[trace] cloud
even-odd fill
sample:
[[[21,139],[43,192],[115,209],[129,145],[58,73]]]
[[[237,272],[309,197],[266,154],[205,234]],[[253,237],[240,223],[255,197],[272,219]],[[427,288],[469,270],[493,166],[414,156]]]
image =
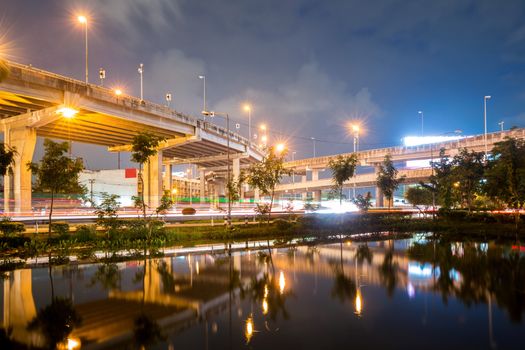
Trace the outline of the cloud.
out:
[[[242,113],[240,108],[244,102],[249,101],[253,106],[254,125],[261,122],[271,122],[270,128],[276,131],[303,137],[322,135],[326,138],[331,134],[340,136],[346,134],[339,129],[352,119],[378,118],[382,115],[381,109],[373,99],[370,91],[366,88],[359,89],[355,92],[348,91],[347,85],[344,81],[331,77],[323,71],[316,62],[310,62],[301,66],[294,79],[272,91],[249,88],[238,96],[229,97],[220,101],[217,105],[217,110],[230,111],[246,124],[246,118]]]
[[[180,50],[174,49],[164,52],[160,52],[153,55],[148,66],[145,66],[145,94],[146,98],[157,101],[161,103],[165,103],[164,99],[165,93],[172,93],[172,99],[171,106],[179,111],[191,114],[196,115],[201,111],[203,98],[203,83],[197,76],[206,73],[206,68],[204,62],[198,58],[190,57]],[[151,89],[148,93],[148,84]]]
[[[173,30],[174,24],[183,20],[182,11],[178,0],[110,0],[92,0],[91,5],[97,14],[103,14],[105,18],[105,22],[110,23],[116,28],[125,34],[127,39],[131,38],[136,42],[153,31],[157,33],[164,31]]]

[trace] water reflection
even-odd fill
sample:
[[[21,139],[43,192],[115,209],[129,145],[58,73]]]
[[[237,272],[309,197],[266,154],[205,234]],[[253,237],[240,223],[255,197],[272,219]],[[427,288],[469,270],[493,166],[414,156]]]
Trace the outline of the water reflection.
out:
[[[268,244],[241,251],[219,250],[151,259],[143,257],[122,263],[108,258],[99,264],[27,269],[6,272],[3,282],[1,348],[13,341],[27,346],[71,348],[153,348],[157,349],[204,348],[287,348],[296,343],[299,348],[341,348],[351,334],[355,347],[384,347],[390,344],[403,347],[395,333],[412,327],[415,332],[405,335],[408,347],[434,347],[427,342],[433,338],[444,346],[463,343],[462,332],[485,333],[485,337],[468,337],[470,347],[493,347],[512,348],[525,330],[522,320],[525,309],[525,257],[519,246],[490,243],[463,243],[425,240],[358,243],[341,241],[331,244],[274,248]],[[448,335],[447,340],[440,337],[444,329]],[[373,335],[381,330],[381,338]]]

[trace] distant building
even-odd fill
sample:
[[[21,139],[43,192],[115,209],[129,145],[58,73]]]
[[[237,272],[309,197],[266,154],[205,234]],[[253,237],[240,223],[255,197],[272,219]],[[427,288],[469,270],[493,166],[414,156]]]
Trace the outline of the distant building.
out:
[[[96,205],[100,203],[102,193],[115,194],[119,196],[119,201],[123,207],[133,206],[133,202],[132,197],[138,195],[138,169],[131,168],[125,169],[103,170],[85,170],[79,176],[79,182],[86,187],[87,191],[86,196],[89,200],[92,197]],[[199,196],[199,180],[195,179],[188,179],[184,172],[173,173],[172,180],[172,189],[164,188],[169,191],[177,201],[182,201],[189,202],[190,193],[195,201]]]

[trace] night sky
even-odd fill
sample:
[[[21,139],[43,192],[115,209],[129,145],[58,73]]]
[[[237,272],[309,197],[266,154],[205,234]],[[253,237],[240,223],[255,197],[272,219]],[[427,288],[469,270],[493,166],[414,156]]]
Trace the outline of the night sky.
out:
[[[93,0],[89,1],[29,0],[2,0],[0,8],[0,47],[9,59],[83,80],[84,68],[84,48],[83,29],[75,19],[80,12],[89,15],[90,82],[98,82],[98,67],[104,67],[107,73],[106,86],[123,86],[126,93],[139,96],[138,63],[144,63],[145,98],[163,104],[166,91],[173,94],[172,106],[181,112],[197,116],[202,108],[202,82],[197,75],[206,74],[208,109],[228,112],[242,124],[240,132],[246,136],[248,117],[241,107],[246,100],[253,105],[252,125],[264,122],[270,126],[272,140],[286,139],[290,148],[297,151],[296,159],[312,156],[312,137],[316,137],[317,155],[332,154],[352,150],[352,139],[345,126],[349,121],[359,119],[365,123],[366,131],[361,140],[361,148],[375,148],[400,144],[402,136],[419,135],[422,126],[418,110],[424,111],[425,134],[440,134],[459,129],[468,135],[483,132],[483,95],[493,95],[488,105],[488,131],[496,131],[502,119],[506,128],[525,125],[525,0],[370,0],[322,1],[242,0]],[[88,168],[114,168],[116,157],[103,152],[102,148],[74,145],[74,152],[86,159]]]

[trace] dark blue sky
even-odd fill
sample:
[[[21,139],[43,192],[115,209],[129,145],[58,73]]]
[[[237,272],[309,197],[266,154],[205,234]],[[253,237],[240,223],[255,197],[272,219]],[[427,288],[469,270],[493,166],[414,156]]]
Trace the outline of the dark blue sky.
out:
[[[525,125],[525,0],[383,0],[371,1],[191,0],[93,0],[89,1],[22,0],[2,2],[0,31],[7,34],[1,40],[9,42],[9,58],[59,73],[83,79],[83,32],[75,22],[76,12],[89,12],[90,81],[97,81],[98,67],[104,67],[107,72],[106,86],[125,85],[126,92],[138,95],[139,81],[137,66],[142,61],[145,65],[145,98],[162,103],[166,91],[173,93],[172,107],[196,116],[202,107],[202,81],[196,76],[206,74],[209,109],[225,111],[247,124],[247,117],[240,107],[245,100],[253,104],[253,123],[267,122],[274,131],[295,136],[288,141],[299,157],[312,156],[312,136],[328,142],[317,142],[317,154],[329,154],[352,150],[352,141],[344,127],[347,122],[356,118],[365,119],[367,132],[362,137],[361,146],[368,148],[399,144],[402,136],[419,134],[421,126],[417,110],[424,110],[426,134],[439,134],[461,128],[465,134],[481,133],[483,129],[483,95],[492,95],[488,109],[488,130],[495,131],[500,120],[505,120],[505,127]],[[90,167],[110,167],[94,159]],[[240,133],[247,133],[244,124]]]

